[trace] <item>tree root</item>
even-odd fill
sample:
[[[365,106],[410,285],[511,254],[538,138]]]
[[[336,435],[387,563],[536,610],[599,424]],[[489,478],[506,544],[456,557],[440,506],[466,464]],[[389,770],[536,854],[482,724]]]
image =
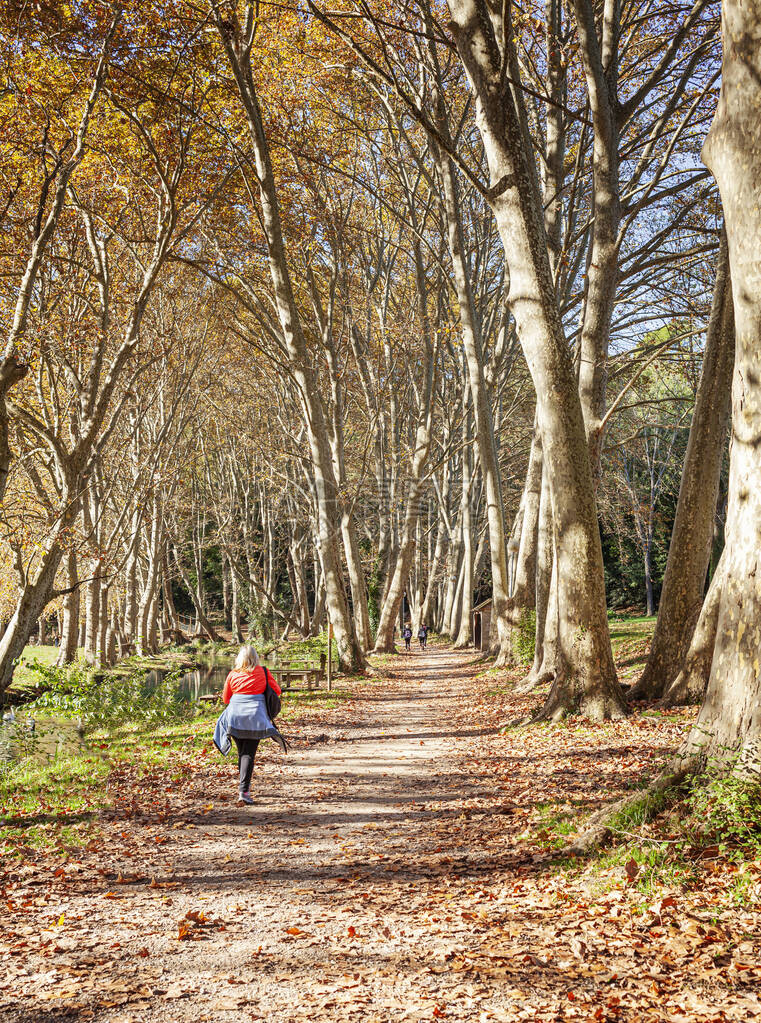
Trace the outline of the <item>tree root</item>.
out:
[[[490,657],[494,657],[493,666],[495,669],[509,668],[514,665],[514,660],[510,651],[497,647],[490,651]]]
[[[701,665],[693,664],[683,669],[669,687],[657,706],[664,708],[669,708],[677,706],[700,705],[705,695],[710,667],[710,659],[707,664]]]
[[[674,793],[683,785],[686,779],[698,771],[701,760],[699,756],[689,756],[683,755],[675,758],[647,788],[625,797],[599,811],[593,815],[584,831],[565,850],[572,855],[583,856],[594,848],[607,842],[615,832],[615,822],[635,807],[644,811],[644,819],[650,820],[659,814]]]
[[[555,674],[551,669],[537,674],[531,672],[523,679],[518,682],[515,687],[514,692],[519,695],[525,695],[554,680]]]
[[[622,719],[628,715],[624,702],[615,699],[615,694],[578,694],[566,687],[558,684],[556,679],[545,702],[530,716],[533,722],[559,722],[569,715],[577,714],[594,722]]]

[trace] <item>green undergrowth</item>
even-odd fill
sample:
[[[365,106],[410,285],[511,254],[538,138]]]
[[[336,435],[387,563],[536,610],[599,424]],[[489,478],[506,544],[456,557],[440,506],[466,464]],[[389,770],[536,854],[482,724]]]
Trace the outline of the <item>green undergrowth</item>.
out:
[[[42,695],[24,708],[26,716],[53,716],[75,720],[83,731],[118,725],[126,721],[137,722],[148,727],[161,722],[187,719],[196,713],[196,706],[180,694],[177,684],[184,668],[167,673],[161,682],[148,681],[144,666],[135,667],[129,674],[115,675],[105,680],[88,666],[76,663],[63,669],[44,665],[38,662],[37,669],[45,689]]]
[[[531,825],[524,836],[545,851],[558,853],[553,862],[554,870],[584,878],[591,893],[599,895],[624,885],[648,901],[667,891],[689,890],[704,884],[706,877],[720,872],[722,905],[761,907],[761,784],[719,772],[713,765],[704,774],[697,776],[679,790],[659,795],[646,792],[610,819],[611,841],[580,860],[563,854],[575,835],[582,832],[589,815],[589,808],[552,804],[538,804]]]

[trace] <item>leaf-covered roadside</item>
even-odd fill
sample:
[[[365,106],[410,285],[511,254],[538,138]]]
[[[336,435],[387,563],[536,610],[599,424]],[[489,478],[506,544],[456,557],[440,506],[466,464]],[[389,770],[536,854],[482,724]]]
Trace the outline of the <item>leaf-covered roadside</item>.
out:
[[[468,820],[471,841],[493,853],[501,848],[506,864],[518,847],[525,849],[524,863],[516,868],[517,883],[503,890],[514,946],[522,944],[531,960],[562,975],[575,1011],[564,1010],[557,1018],[730,1020],[761,1018],[761,1004],[756,995],[761,977],[761,792],[757,786],[712,777],[710,770],[657,809],[654,819],[647,799],[613,824],[613,844],[583,860],[569,857],[563,852],[593,810],[643,786],[674,753],[697,708],[662,711],[643,708],[628,719],[594,726],[576,717],[556,725],[512,727],[467,740],[473,765],[510,799],[515,830],[509,836],[491,815],[471,806]],[[520,671],[491,677],[476,711],[485,726],[528,716],[538,697],[512,694]],[[458,958],[459,968],[477,974],[495,953],[485,950]],[[631,658],[637,644],[625,643],[623,653]],[[606,986],[612,995],[606,1000],[600,996]]]
[[[679,740],[686,717],[648,714],[598,728],[573,720],[564,725],[496,732],[495,723],[530,706],[530,698],[510,695],[507,675],[479,681],[471,657],[438,649],[382,666],[385,675],[355,686],[326,705],[322,696],[286,724],[295,747],[288,759],[265,747],[255,779],[256,806],[249,812],[234,806],[233,770],[202,746],[200,738],[182,732],[141,747],[142,765],[128,754],[110,773],[110,806],[93,817],[86,845],[72,852],[36,850],[33,863],[8,862],[1,884],[8,907],[2,941],[10,969],[0,985],[0,1015],[15,1021],[89,1019],[106,1022],[259,1019],[340,1021],[481,1020],[743,1021],[761,1018],[760,864],[744,850],[697,845],[676,857],[653,858],[654,841],[664,845],[677,824],[667,817],[643,829],[633,821],[615,849],[585,862],[565,861],[558,846],[592,804],[617,795],[659,764]]]

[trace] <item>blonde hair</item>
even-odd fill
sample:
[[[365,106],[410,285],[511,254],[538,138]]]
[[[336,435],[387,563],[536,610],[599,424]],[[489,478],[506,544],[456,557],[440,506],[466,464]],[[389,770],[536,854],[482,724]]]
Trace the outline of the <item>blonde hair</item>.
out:
[[[236,658],[234,666],[235,670],[251,669],[260,665],[259,656],[255,648],[251,645],[242,645]]]

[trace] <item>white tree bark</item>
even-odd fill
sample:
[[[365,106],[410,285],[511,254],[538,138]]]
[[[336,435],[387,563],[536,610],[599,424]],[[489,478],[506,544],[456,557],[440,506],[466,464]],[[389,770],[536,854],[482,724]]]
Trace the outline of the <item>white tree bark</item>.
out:
[[[498,39],[485,0],[449,0],[452,32],[475,95],[476,116],[490,171],[491,188],[489,197],[504,246],[510,281],[508,299],[537,395],[537,411],[544,453],[550,473],[558,568],[557,576],[560,637],[558,671],[542,716],[555,718],[575,709],[595,720],[625,714],[623,695],[617,681],[608,630],[602,558],[593,481],[583,416],[570,356],[561,325],[548,254],[541,201],[518,90],[512,91],[503,71],[519,78],[509,21]]]
[[[689,751],[708,752],[739,773],[758,778],[761,767],[761,380],[761,247],[761,61],[761,0],[724,0],[722,7],[723,50],[722,81],[719,105],[702,155],[718,181],[725,215],[734,304],[736,347],[732,397],[732,433],[723,583],[719,605],[717,635],[706,697],[690,738]]]

